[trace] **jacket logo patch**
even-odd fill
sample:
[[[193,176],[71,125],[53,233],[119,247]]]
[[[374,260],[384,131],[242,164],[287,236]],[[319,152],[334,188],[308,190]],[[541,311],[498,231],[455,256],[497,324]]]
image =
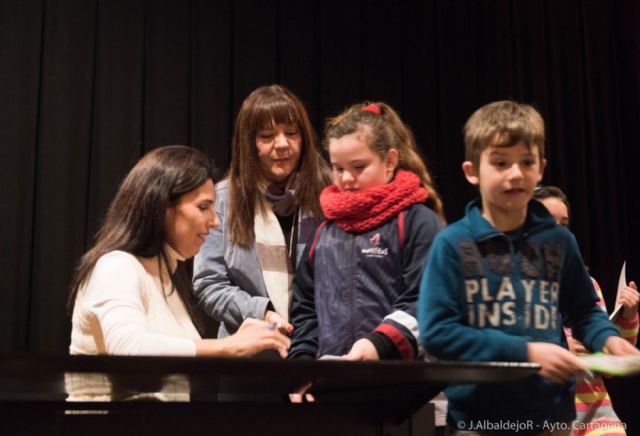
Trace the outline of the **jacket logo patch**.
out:
[[[380,235],[381,234],[377,233],[369,239],[369,242],[374,246],[378,246],[380,243]]]
[[[388,248],[381,248],[379,247],[381,240],[380,233],[377,233],[370,238],[369,239],[370,244],[374,246],[370,248],[365,248],[361,249],[361,253],[367,257],[373,257],[380,258],[388,255]]]

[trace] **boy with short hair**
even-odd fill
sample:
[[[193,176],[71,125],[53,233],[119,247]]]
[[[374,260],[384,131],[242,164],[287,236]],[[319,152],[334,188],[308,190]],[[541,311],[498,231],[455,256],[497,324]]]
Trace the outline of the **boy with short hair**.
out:
[[[479,187],[481,198],[468,204],[464,218],[445,229],[434,240],[421,284],[418,312],[421,339],[427,352],[441,360],[534,362],[542,365],[539,374],[516,382],[450,386],[445,392],[449,400],[448,424],[455,434],[492,434],[493,430],[509,433],[516,427],[520,434],[568,434],[569,424],[575,417],[572,376],[586,369],[579,359],[567,350],[567,342],[562,330],[564,319],[571,325],[575,335],[592,351],[604,351],[614,354],[640,354],[638,350],[620,337],[618,331],[596,304],[597,298],[572,234],[556,224],[544,206],[530,198],[544,171],[544,123],[539,113],[530,106],[510,101],[500,101],[483,106],[470,117],[464,128],[466,159],[462,166],[467,181]]]

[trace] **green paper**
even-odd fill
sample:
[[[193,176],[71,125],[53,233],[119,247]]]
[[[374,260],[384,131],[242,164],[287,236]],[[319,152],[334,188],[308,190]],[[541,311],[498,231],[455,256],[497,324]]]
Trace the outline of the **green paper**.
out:
[[[595,353],[583,356],[579,356],[579,359],[586,365],[589,370],[607,374],[610,374],[620,376],[629,376],[640,372],[640,355],[624,355],[626,356],[611,355],[603,353]]]

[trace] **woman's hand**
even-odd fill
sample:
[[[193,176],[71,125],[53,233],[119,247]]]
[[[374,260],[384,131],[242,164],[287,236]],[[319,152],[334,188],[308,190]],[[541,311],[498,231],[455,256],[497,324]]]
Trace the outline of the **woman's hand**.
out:
[[[283,358],[286,358],[290,344],[290,339],[284,335],[270,323],[256,319],[248,318],[242,324],[236,333],[221,340],[226,341],[226,345],[230,350],[232,356],[249,356],[266,349],[276,349]]]
[[[283,317],[274,311],[268,310],[265,313],[264,320],[271,325],[275,326],[280,332],[284,334],[290,334],[293,330],[293,326],[289,323],[285,321]]]
[[[274,325],[261,320],[248,318],[241,325],[237,332],[232,335],[219,339],[206,339],[196,340],[196,356],[212,356],[239,357],[250,356],[266,349],[274,349],[278,351],[282,358],[286,358],[290,344],[290,339],[274,328]]]

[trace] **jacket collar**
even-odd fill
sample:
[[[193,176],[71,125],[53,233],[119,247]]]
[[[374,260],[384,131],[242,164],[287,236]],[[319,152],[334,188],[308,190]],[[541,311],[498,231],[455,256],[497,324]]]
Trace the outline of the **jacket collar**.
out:
[[[482,216],[482,208],[481,197],[467,204],[466,209],[465,217],[473,239],[476,241],[481,241],[504,235],[505,234],[499,231]],[[529,202],[527,208],[527,213],[523,227],[523,235],[528,236],[552,227],[556,225],[555,221],[543,204],[533,198]]]

